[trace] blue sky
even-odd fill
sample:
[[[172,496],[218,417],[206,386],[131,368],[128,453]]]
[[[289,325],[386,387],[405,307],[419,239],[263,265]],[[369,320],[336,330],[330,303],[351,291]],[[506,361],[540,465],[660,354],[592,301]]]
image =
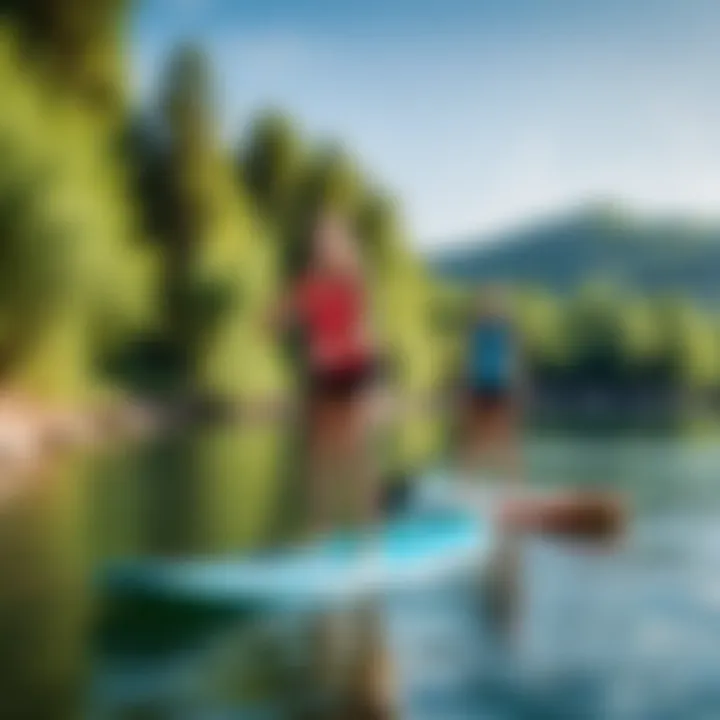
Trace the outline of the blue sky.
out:
[[[140,101],[150,96],[167,55],[178,42],[191,39],[205,46],[215,63],[224,132],[230,138],[239,134],[257,108],[281,106],[296,115],[311,137],[331,136],[347,143],[373,173],[401,199],[416,245],[426,247],[508,227],[594,199],[621,199],[641,211],[720,217],[720,1],[712,0],[343,0],[144,0],[132,21],[133,86]]]

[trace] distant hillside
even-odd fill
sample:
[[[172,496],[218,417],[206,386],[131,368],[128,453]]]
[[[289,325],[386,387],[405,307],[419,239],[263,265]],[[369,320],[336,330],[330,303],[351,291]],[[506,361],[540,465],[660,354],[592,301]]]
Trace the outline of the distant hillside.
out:
[[[593,279],[614,280],[627,287],[650,292],[679,292],[713,304],[720,301],[720,227],[709,227],[686,221],[669,221],[641,219],[619,209],[595,207],[498,237],[474,243],[470,240],[432,256],[429,263],[442,277],[466,283],[482,281],[528,282],[566,291]]]

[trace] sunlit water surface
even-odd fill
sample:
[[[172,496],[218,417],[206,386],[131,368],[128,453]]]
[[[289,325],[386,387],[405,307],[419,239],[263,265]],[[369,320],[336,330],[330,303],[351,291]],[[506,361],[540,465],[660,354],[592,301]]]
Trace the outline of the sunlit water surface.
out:
[[[297,688],[291,676],[309,654],[303,624],[294,619],[216,617],[192,610],[115,608],[97,584],[98,571],[114,560],[151,555],[214,556],[245,552],[276,543],[289,515],[293,485],[280,439],[265,432],[227,431],[75,462],[63,474],[5,508],[1,517],[3,582],[0,597],[4,717],[73,718],[215,718],[292,717]],[[636,518],[630,535],[620,547],[601,551],[537,541],[525,546],[522,572],[523,598],[516,635],[508,647],[485,620],[474,577],[393,596],[382,606],[385,646],[402,716],[411,720],[503,718],[596,718],[652,720],[720,717],[720,470],[720,448],[715,443],[660,439],[581,440],[566,438],[533,439],[527,446],[528,476],[538,486],[602,484],[622,489],[632,498]]]

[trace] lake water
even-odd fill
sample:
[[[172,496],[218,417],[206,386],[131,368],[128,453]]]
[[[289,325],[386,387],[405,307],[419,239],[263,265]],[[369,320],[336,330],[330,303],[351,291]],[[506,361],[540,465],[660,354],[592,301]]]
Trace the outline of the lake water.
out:
[[[0,698],[2,718],[98,718],[293,718],[289,667],[307,652],[302,628],[293,619],[274,621],[268,631],[261,616],[245,619],[209,616],[191,609],[119,608],[104,597],[96,580],[100,569],[113,560],[152,555],[216,555],[247,552],[277,543],[292,516],[298,493],[286,444],[273,431],[227,429],[73,461],[0,510]],[[720,489],[720,446],[714,442],[674,439],[534,437],[526,446],[529,481],[538,486],[611,485],[630,494],[636,516],[630,536],[618,549],[599,551],[533,541],[523,549],[523,602],[513,648],[502,645],[483,618],[472,578],[391,598],[382,609],[386,656],[396,684],[402,717],[412,720],[503,718],[594,718],[660,720],[720,717]]]

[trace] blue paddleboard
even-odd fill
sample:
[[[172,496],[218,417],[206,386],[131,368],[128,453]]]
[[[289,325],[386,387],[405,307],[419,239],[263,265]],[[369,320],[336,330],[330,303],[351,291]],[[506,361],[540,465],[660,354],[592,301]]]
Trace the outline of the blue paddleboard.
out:
[[[489,526],[470,513],[459,510],[437,510],[394,520],[368,534],[336,534],[296,548],[264,556],[244,558],[172,560],[164,559],[135,561],[110,568],[104,579],[106,590],[150,597],[193,602],[229,608],[253,607],[299,610],[312,610],[327,605],[351,601],[368,594],[388,592],[415,583],[431,582],[482,560],[489,552],[491,541]]]

